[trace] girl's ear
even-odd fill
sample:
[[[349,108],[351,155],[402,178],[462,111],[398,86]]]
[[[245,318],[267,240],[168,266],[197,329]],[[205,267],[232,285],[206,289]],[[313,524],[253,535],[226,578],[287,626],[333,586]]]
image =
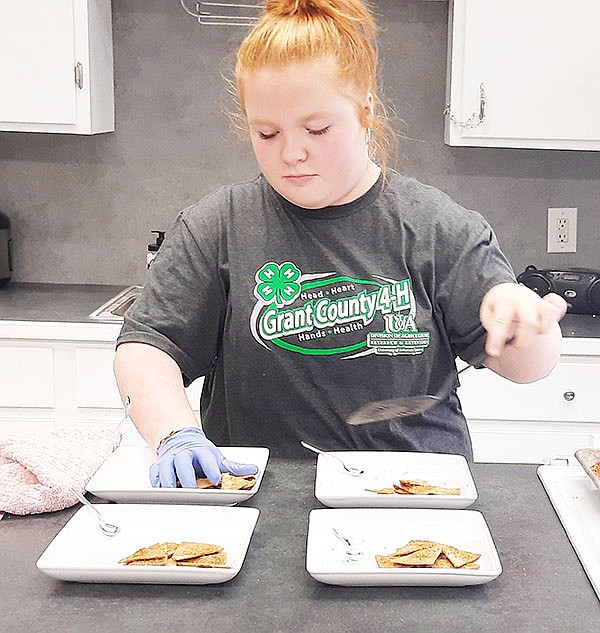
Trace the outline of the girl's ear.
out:
[[[368,92],[360,108],[360,119],[361,125],[365,128],[371,128],[373,124],[374,112],[374,98],[372,93]]]

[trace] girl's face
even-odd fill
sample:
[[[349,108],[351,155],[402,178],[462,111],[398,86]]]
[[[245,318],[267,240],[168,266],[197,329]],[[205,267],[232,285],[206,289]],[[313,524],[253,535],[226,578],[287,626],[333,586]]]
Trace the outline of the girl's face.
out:
[[[263,174],[276,191],[292,203],[308,209],[316,209],[350,202],[364,194],[378,178],[379,168],[368,158],[365,129],[360,122],[356,101],[343,94],[334,81],[330,60],[317,61],[305,61],[282,67],[266,67],[252,72],[244,78],[244,105],[254,151]],[[361,105],[367,116],[372,113],[372,95],[366,94]]]

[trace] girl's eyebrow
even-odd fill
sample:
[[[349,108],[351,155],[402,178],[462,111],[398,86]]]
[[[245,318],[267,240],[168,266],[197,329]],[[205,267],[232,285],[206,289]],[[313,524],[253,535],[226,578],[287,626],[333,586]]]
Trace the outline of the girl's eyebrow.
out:
[[[269,126],[274,124],[266,120],[258,119],[250,119],[249,118],[248,123],[252,125],[264,125]]]
[[[304,124],[309,123],[316,120],[326,119],[331,117],[330,113],[324,111],[322,112],[318,112],[312,113],[301,119],[299,123]],[[248,123],[252,125],[261,125],[272,126],[277,124],[267,120],[254,118],[248,120]]]

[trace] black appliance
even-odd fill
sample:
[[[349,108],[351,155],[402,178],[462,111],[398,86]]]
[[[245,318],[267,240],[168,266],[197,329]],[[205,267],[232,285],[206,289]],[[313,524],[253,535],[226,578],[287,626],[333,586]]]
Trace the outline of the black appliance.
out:
[[[0,211],[0,287],[6,285],[11,279],[12,266],[11,245],[10,219]]]
[[[532,265],[528,265],[524,271],[517,276],[517,281],[533,290],[542,297],[550,292],[558,294],[568,302],[568,312],[576,314],[600,314],[600,271],[581,268],[549,269],[538,269]]]

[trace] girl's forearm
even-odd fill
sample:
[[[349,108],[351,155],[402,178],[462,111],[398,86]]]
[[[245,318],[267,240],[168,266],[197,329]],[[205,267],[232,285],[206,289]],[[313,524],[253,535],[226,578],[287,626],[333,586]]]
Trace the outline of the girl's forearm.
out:
[[[160,349],[144,343],[123,343],[117,347],[114,363],[114,370],[117,383],[123,402],[128,395],[131,401],[128,411],[129,416],[144,439],[155,450],[161,440],[172,431],[188,426],[199,426],[198,421],[190,405],[185,392],[180,369],[173,359]]]

